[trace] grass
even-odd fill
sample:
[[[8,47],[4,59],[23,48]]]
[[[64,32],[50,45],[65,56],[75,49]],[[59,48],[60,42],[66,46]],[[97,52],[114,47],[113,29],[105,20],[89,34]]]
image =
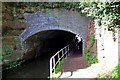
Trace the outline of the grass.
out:
[[[88,63],[89,64],[93,64],[98,63],[98,61],[97,56],[92,56],[91,51],[90,53],[90,48],[87,48],[84,55],[85,58]]]
[[[112,78],[116,78],[120,80],[120,64],[118,64],[114,70],[112,74]]]
[[[106,80],[107,78],[107,73],[106,75],[105,73],[101,75],[98,80]]]
[[[63,68],[64,63],[64,59],[62,59],[57,65],[55,69],[55,74],[53,74],[53,78],[59,78]]]
[[[101,75],[100,75],[99,79],[100,78],[99,80],[107,80],[105,79],[112,80],[120,80],[120,64],[118,64],[113,71],[112,74],[105,74],[105,73]]]

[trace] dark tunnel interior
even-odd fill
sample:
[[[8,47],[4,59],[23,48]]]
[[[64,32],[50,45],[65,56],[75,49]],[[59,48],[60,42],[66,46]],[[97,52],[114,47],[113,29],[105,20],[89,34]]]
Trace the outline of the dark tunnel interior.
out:
[[[75,36],[76,35],[72,33],[67,31],[59,30],[50,30],[46,31],[43,31],[36,34],[32,36],[27,40],[26,39],[27,44],[31,47],[34,53],[33,52],[34,56],[38,56],[36,57],[43,55],[48,56],[52,56],[53,55],[62,48],[67,45],[70,44],[70,43],[73,39]]]
[[[71,43],[71,41],[75,38],[76,34],[73,34],[73,33],[61,30],[49,30],[47,31],[43,31],[36,34],[30,37],[26,40],[27,47],[25,47],[31,49],[26,53],[25,53],[24,57],[30,60],[26,60],[26,63],[25,61],[23,65],[18,68],[8,71],[4,72],[3,74],[3,78],[32,78],[30,77],[35,78],[46,78],[50,76],[50,71],[49,73],[50,68],[50,64],[49,64],[51,56],[53,55],[62,48],[64,47],[70,43]]]

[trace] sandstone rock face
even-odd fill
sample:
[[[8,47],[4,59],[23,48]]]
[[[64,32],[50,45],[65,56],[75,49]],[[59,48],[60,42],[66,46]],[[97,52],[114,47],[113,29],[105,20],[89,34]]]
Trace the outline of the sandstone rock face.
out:
[[[24,16],[25,15],[21,14],[22,13],[18,11],[20,10],[16,8],[16,10],[14,7],[14,6],[11,5],[13,5],[15,4],[13,3],[14,4],[11,3],[10,2],[11,6],[9,6],[6,5],[8,4],[3,4],[2,7],[2,34],[5,35],[3,34],[7,35],[5,34],[10,30],[24,30],[26,28]],[[13,10],[15,9],[15,11]],[[14,16],[15,15],[17,16]]]
[[[11,20],[12,21],[13,20],[13,16],[11,12],[9,11],[5,11],[3,14],[3,18],[7,20]]]

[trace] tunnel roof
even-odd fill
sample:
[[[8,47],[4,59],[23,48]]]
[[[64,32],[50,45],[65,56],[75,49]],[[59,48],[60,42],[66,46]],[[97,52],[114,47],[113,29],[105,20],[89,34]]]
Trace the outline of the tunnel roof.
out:
[[[80,34],[78,35],[82,36],[82,38],[86,36],[87,35],[87,31],[86,33],[89,23],[89,18],[85,17],[86,16],[81,16],[78,12],[65,10],[63,9],[47,9],[39,12],[27,14],[25,14],[26,18],[26,28],[24,32],[20,35],[21,40],[24,41],[31,36],[42,31],[49,30],[61,30],[68,31],[75,34]]]

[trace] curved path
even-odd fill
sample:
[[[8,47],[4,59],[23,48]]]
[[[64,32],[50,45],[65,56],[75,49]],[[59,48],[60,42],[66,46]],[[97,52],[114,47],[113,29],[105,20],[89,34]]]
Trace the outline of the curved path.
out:
[[[65,63],[63,67],[63,71],[60,77],[61,78],[66,78],[64,79],[69,78],[75,78],[79,80],[79,78],[87,78],[87,80],[93,80],[91,79],[95,80],[93,79],[98,78],[99,74],[102,70],[98,64],[92,64],[91,66],[87,64],[86,60],[85,60],[83,55],[80,55],[80,52],[75,52],[75,53],[70,55],[65,61]]]
[[[75,52],[75,53],[70,55],[65,61],[65,63],[63,67],[63,72],[61,76],[61,78],[68,78],[72,77],[75,72],[78,72],[79,69],[83,69],[88,67],[89,66],[84,58],[84,56],[79,52]]]

